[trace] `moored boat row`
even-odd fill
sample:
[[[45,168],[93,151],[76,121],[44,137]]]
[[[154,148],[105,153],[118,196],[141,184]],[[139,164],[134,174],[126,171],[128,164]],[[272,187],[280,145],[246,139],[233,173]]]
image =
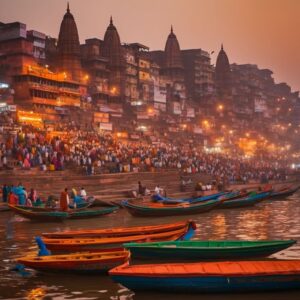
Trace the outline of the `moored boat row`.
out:
[[[42,234],[43,240],[40,244],[41,249],[38,255],[31,254],[16,260],[26,266],[41,271],[65,271],[91,273],[108,272],[112,279],[135,292],[151,290],[167,292],[187,292],[191,293],[214,292],[233,292],[262,291],[300,288],[300,260],[252,260],[253,258],[266,257],[294,245],[297,241],[291,240],[248,240],[244,241],[232,240],[190,240],[196,228],[192,220],[169,224],[103,229],[75,230]],[[199,213],[215,208],[240,207],[252,205],[266,199],[276,198],[280,195],[290,195],[297,189],[285,188],[276,192],[268,191],[249,193],[236,191],[199,201],[165,202],[138,204],[130,202],[124,202],[125,207],[131,206],[135,210],[140,209],[136,215],[150,216],[154,213],[159,216],[193,213],[194,207]],[[82,209],[71,213],[83,214],[88,210]],[[38,213],[66,213],[64,212],[42,211]],[[33,213],[26,208],[14,207],[27,212]],[[154,263],[149,265],[149,259]],[[140,263],[147,260],[147,264]]]
[[[291,246],[296,242],[292,240],[254,241],[202,241],[198,240],[184,241],[178,240],[191,237],[190,230],[195,231],[195,224],[191,221],[168,224],[134,227],[79,231],[72,231],[52,233],[45,233],[44,246],[55,252],[65,251],[65,254],[47,255],[49,251],[39,251],[46,256],[30,255],[19,258],[18,262],[40,271],[66,271],[91,273],[106,272],[110,269],[109,273],[113,280],[136,292],[143,290],[150,290],[178,292],[226,292],[247,291],[300,288],[300,261],[224,261],[202,262],[207,259],[229,259],[252,258],[260,256],[266,256]],[[160,264],[132,265],[129,260],[130,255],[133,263],[135,259],[159,260]],[[176,259],[178,263],[161,263],[161,259],[165,261]],[[187,263],[186,260],[197,261],[193,263]]]

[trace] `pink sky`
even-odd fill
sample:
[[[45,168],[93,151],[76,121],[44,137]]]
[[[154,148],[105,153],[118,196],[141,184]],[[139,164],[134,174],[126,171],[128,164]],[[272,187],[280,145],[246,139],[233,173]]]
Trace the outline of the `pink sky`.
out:
[[[110,15],[112,15],[122,41],[127,43],[138,42],[149,46],[151,50],[163,49],[172,24],[182,49],[195,48],[201,48],[208,51],[216,51],[212,56],[212,63],[215,63],[216,55],[222,42],[231,62],[256,64],[262,68],[268,68],[274,71],[274,76],[276,83],[284,81],[291,85],[294,90],[300,90],[300,0],[151,0],[70,0],[70,8],[75,18],[77,24],[81,43],[87,38],[97,37],[102,39],[109,21]],[[27,29],[34,29],[45,33],[53,37],[57,37],[61,20],[65,11],[67,1],[63,0],[1,0],[0,21],[5,22],[19,21],[27,24]]]

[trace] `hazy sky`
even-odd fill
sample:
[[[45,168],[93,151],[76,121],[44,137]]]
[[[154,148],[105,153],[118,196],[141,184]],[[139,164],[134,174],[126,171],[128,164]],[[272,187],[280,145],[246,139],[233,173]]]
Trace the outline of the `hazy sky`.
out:
[[[70,8],[75,18],[77,24],[81,43],[87,38],[97,37],[102,39],[112,14],[122,42],[139,42],[148,46],[152,50],[163,49],[172,24],[182,49],[197,48],[215,52],[212,56],[212,62],[215,63],[216,56],[222,42],[231,62],[256,64],[262,68],[269,68],[274,71],[274,77],[277,82],[285,81],[292,86],[293,90],[300,90],[300,0],[70,0]],[[60,23],[65,12],[67,0],[0,0],[0,21],[5,22],[19,21],[27,24],[27,30],[33,29],[54,37],[58,36]]]

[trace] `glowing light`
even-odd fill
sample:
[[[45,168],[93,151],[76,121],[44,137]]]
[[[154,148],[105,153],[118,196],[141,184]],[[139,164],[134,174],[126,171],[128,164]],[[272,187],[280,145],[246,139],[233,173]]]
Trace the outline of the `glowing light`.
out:
[[[112,87],[110,90],[110,92],[112,95],[116,94],[117,90],[117,88],[116,87]]]
[[[222,111],[224,109],[224,105],[223,104],[219,104],[217,107],[217,110]]]

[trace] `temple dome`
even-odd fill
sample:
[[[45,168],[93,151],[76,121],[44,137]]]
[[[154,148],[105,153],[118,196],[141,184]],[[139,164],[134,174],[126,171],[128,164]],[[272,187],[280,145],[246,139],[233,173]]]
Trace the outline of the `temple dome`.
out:
[[[165,68],[178,68],[182,69],[183,65],[181,56],[180,47],[176,36],[173,31],[173,29],[171,26],[171,31],[168,37],[165,47]]]
[[[112,17],[111,17],[109,26],[107,28],[104,38],[102,54],[103,56],[108,58],[109,60],[109,65],[112,66],[118,67],[122,65],[123,63],[123,57],[121,44],[119,35],[117,30],[113,23]]]
[[[61,23],[59,34],[58,43],[58,51],[60,54],[67,55],[80,55],[80,45],[78,33],[76,24],[73,16],[70,12],[69,5],[69,3],[67,7],[67,11],[65,14]]]
[[[221,49],[217,57],[216,64],[216,76],[217,80],[220,79],[224,78],[224,76],[229,76],[230,72],[230,66],[228,57],[226,53],[223,48],[223,44],[221,47]]]

